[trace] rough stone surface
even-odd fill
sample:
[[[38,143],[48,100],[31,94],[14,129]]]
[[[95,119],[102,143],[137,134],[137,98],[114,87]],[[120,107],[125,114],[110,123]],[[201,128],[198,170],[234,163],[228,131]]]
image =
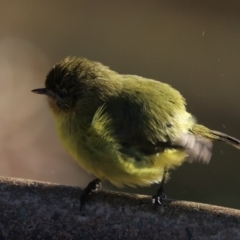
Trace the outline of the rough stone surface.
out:
[[[15,179],[0,177],[0,240],[15,239],[47,239],[51,240],[58,239],[62,240],[69,239],[75,240],[86,239],[115,239],[113,240],[122,239],[184,239],[188,240],[205,239],[240,239],[240,211],[238,210],[191,202],[169,200],[165,200],[163,206],[154,211],[151,206],[151,201],[150,197],[137,195],[116,193],[100,190],[92,194],[89,199],[82,212],[79,211],[79,200],[82,190],[79,188],[25,180]]]

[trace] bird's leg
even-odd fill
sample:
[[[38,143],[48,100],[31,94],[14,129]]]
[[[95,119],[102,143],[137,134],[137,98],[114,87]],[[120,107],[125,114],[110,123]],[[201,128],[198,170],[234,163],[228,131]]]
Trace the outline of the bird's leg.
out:
[[[157,192],[156,195],[155,194],[152,198],[152,206],[155,207],[157,205],[162,205],[162,199],[165,199],[166,198],[166,194],[164,192],[164,185],[166,180],[166,176],[167,172],[165,171],[161,182]]]
[[[83,191],[83,192],[80,198],[80,211],[81,211],[83,207],[86,202],[89,195],[92,191],[97,189],[100,188],[101,188],[101,181],[100,179],[96,179],[92,181],[91,181]]]

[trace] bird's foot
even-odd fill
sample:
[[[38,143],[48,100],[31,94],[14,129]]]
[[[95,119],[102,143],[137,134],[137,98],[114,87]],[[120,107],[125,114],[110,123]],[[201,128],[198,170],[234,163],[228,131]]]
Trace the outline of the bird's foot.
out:
[[[100,179],[96,179],[92,181],[91,181],[83,191],[83,192],[80,198],[80,211],[81,211],[86,202],[88,198],[88,197],[92,191],[97,190],[102,188],[101,181]]]
[[[161,194],[157,194],[152,197],[152,206],[155,210],[158,205],[162,206],[163,202],[162,200],[167,198],[166,194],[163,192],[159,193]]]

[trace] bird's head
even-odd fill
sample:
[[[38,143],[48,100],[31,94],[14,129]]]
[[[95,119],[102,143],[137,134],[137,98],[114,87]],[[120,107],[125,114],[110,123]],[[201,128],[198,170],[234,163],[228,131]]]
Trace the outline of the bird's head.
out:
[[[41,88],[32,90],[33,93],[45,95],[48,97],[48,101],[51,109],[54,113],[67,113],[73,111],[76,104],[79,100],[90,94],[91,90],[91,85],[88,80],[91,82],[98,77],[97,73],[99,74],[96,68],[100,66],[98,63],[90,61],[84,58],[76,57],[67,57],[59,62],[51,69],[46,78],[45,84],[45,88]]]

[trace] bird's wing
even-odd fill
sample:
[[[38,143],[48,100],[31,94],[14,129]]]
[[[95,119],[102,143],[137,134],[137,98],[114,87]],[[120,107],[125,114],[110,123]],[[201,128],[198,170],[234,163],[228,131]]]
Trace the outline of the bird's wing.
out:
[[[136,76],[137,81],[132,87],[130,82],[126,82],[124,90],[119,96],[111,99],[106,103],[105,110],[111,120],[111,128],[114,129],[114,135],[122,147],[122,151],[127,151],[132,148],[137,149],[145,154],[149,155],[163,151],[169,148],[177,148],[186,150],[193,160],[208,162],[211,156],[211,143],[205,139],[197,137],[189,133],[189,129],[194,125],[194,120],[190,114],[185,110],[185,102],[180,93],[166,84],[154,81],[145,81],[141,78]]]

